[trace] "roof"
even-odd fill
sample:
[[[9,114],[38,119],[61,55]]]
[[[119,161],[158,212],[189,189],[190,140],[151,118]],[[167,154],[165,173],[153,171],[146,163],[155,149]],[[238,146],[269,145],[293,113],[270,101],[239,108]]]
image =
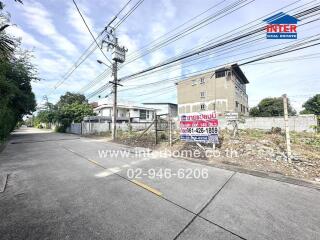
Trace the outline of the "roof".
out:
[[[157,109],[151,108],[140,106],[126,105],[118,104],[117,107],[118,108],[134,109],[149,110],[153,110],[153,111]],[[95,110],[100,110],[106,108],[112,108],[113,106],[113,104],[103,104],[95,108],[93,109]]]
[[[209,70],[209,71],[194,75],[191,76],[186,78],[186,79],[181,80],[175,84],[177,85],[181,82],[187,81],[195,78],[196,77],[202,76],[211,72],[216,72],[228,70],[229,70],[231,67],[241,79],[240,80],[245,84],[249,83],[249,82],[245,75],[242,71],[238,64],[236,63],[228,65],[227,65],[221,68]]]
[[[141,104],[148,105],[176,105],[177,107],[177,104],[176,103],[162,102],[160,103],[143,103]]]
[[[237,63],[233,63],[235,64],[228,65],[224,67],[220,68],[214,71],[216,72],[223,71],[231,69],[236,73],[236,75],[240,77],[240,79],[239,79],[242,83],[246,84],[250,83],[249,82],[245,75]]]
[[[300,20],[294,17],[289,15],[282,12],[279,13],[274,15],[268,18],[263,20],[269,24],[297,24],[298,20],[299,22]]]

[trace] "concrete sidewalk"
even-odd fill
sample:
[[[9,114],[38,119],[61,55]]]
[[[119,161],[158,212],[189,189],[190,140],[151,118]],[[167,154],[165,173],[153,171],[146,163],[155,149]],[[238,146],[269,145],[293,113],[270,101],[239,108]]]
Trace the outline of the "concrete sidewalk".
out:
[[[320,194],[318,190],[203,165],[171,158],[150,158],[138,157],[131,153],[125,156],[99,158],[98,150],[117,150],[123,147],[98,140],[81,138],[75,135],[53,133],[27,128],[16,132],[0,156],[0,174],[8,174],[5,191],[0,194],[0,239],[320,239]],[[150,170],[170,169],[175,173],[181,169],[201,170],[207,169],[209,178],[189,179],[174,176],[167,178],[152,178],[147,173],[136,179],[128,178],[128,169],[141,171],[146,173]]]

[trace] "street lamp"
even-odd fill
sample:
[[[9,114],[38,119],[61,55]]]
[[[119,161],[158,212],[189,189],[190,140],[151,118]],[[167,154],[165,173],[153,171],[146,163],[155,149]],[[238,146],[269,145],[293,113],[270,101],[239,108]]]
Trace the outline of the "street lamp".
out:
[[[101,64],[105,65],[106,66],[111,69],[113,69],[111,67],[102,61],[101,60],[97,60],[98,63]]]

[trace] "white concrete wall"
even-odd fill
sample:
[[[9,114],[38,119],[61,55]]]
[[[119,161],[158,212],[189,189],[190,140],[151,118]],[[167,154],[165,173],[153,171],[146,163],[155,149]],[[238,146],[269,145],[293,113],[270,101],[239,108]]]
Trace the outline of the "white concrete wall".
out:
[[[284,118],[282,117],[250,117],[245,119],[245,123],[240,123],[239,125],[239,129],[256,129],[269,130],[273,127],[279,127],[284,130]],[[298,116],[293,116],[289,117],[289,131],[304,132],[302,131],[310,132],[314,132],[313,126],[317,125],[317,120],[315,115],[302,115]],[[221,128],[231,127],[232,126],[227,126],[227,121],[225,118],[221,118],[220,120],[219,118],[219,124]]]
[[[81,134],[81,123],[75,123],[71,124],[68,128],[67,126],[66,132],[68,133],[77,134]]]
[[[82,122],[82,135],[100,134],[108,132],[110,132],[112,127],[112,124],[107,122],[103,123],[95,122]],[[131,123],[132,131],[145,130],[150,124],[149,122],[141,122],[137,123]],[[77,124],[71,124],[71,125],[67,130],[68,133],[81,134],[81,127],[80,123],[75,123]],[[129,127],[128,123],[117,123],[117,129],[125,131],[129,131]],[[155,127],[153,126],[150,128],[152,129]]]

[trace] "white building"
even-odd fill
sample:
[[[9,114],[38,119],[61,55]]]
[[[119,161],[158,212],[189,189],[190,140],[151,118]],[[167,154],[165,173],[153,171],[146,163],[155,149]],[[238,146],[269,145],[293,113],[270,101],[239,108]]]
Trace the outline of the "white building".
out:
[[[154,102],[156,103],[143,103],[143,105],[147,107],[151,107],[156,109],[158,115],[171,115],[171,117],[177,117],[178,113],[178,105],[173,103],[158,103]]]
[[[117,122],[129,122],[152,122],[154,118],[155,109],[147,107],[131,105],[118,104],[117,107]],[[94,108],[94,112],[98,115],[97,116],[88,118],[83,120],[96,120],[94,121],[101,120],[110,122],[112,121],[113,111],[113,104],[111,103],[106,103]]]

